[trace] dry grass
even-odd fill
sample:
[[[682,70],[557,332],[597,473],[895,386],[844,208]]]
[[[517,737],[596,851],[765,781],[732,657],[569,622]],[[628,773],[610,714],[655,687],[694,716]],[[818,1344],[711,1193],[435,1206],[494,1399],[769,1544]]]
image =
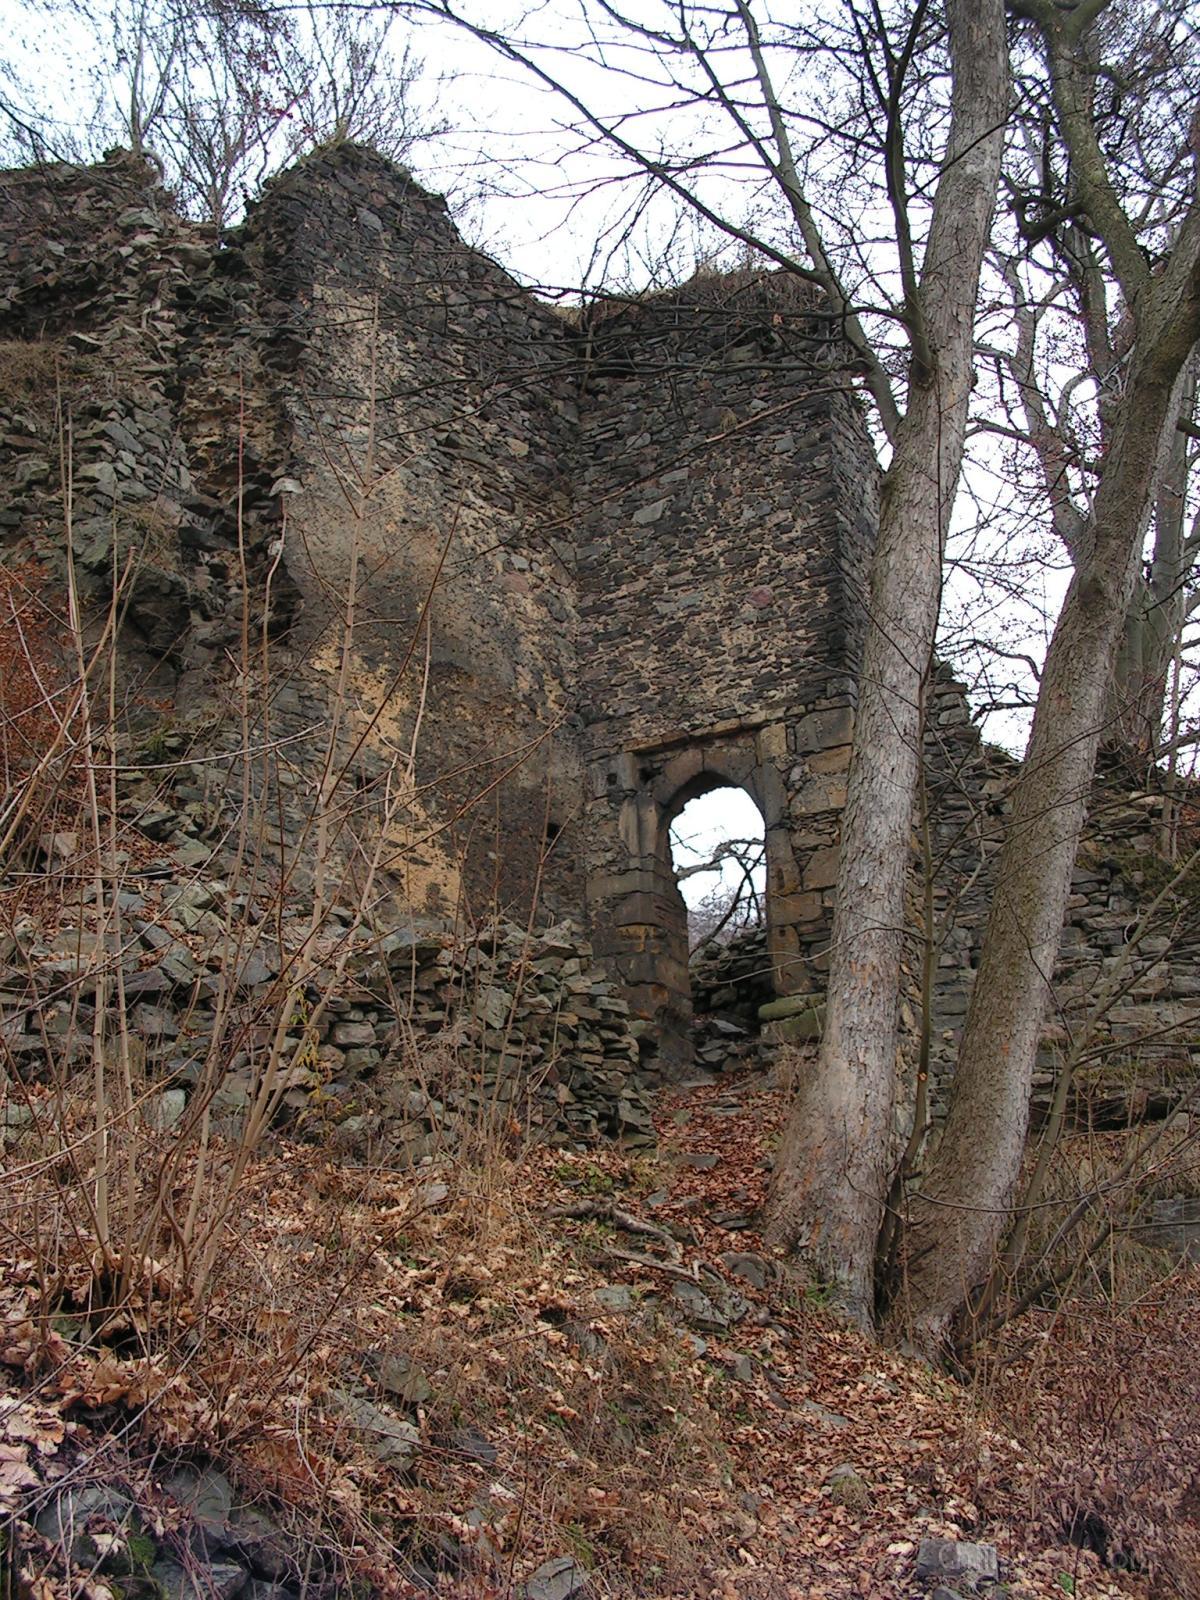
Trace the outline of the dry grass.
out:
[[[590,1295],[603,1278],[567,1237],[551,1235],[524,1198],[544,1186],[546,1156],[495,1157],[485,1165],[430,1167],[408,1174],[333,1165],[307,1149],[280,1143],[249,1167],[205,1302],[189,1309],[177,1274],[155,1262],[115,1301],[116,1272],[90,1249],[77,1191],[46,1141],[76,1125],[45,1097],[38,1121],[9,1153],[11,1179],[0,1201],[0,1230],[22,1246],[8,1261],[3,1306],[3,1360],[22,1367],[37,1399],[77,1417],[121,1407],[131,1427],[123,1448],[127,1475],[184,1453],[216,1458],[247,1492],[285,1509],[301,1540],[321,1552],[325,1568],[387,1594],[409,1560],[469,1562],[492,1580],[543,1555],[571,1551],[617,1591],[630,1563],[654,1567],[672,1592],[688,1592],[693,1573],[676,1536],[688,1494],[715,1483],[722,1458],[719,1418],[704,1403],[680,1406],[680,1336],[648,1319],[633,1330],[608,1327]],[[360,1394],[421,1430],[419,1465],[411,1475],[377,1459],[345,1415],[341,1393]],[[389,1369],[406,1368],[422,1379],[411,1405],[381,1386]],[[495,1465],[472,1460],[473,1438],[495,1450]],[[169,1226],[159,1244],[170,1259]]]
[[[914,1539],[924,1534],[996,1538],[1021,1600],[1046,1600],[1064,1570],[1097,1578],[1101,1552],[1062,1555],[1079,1511],[1104,1521],[1107,1553],[1134,1551],[1155,1576],[1183,1571],[1190,1531],[1169,1545],[1170,1518],[1188,1518],[1187,1385],[1166,1393],[1160,1351],[1183,1358],[1164,1330],[1187,1298],[1113,1310],[1113,1281],[1093,1261],[1071,1280],[1073,1329],[1074,1367],[1037,1339],[1005,1347],[991,1394],[972,1394],[836,1325],[779,1273],[752,1295],[723,1256],[764,1246],[745,1225],[762,1198],[770,1147],[787,1098],[779,1085],[759,1090],[734,1117],[701,1094],[663,1106],[661,1159],[600,1149],[584,1163],[527,1147],[520,1117],[497,1098],[422,1167],[336,1156],[340,1125],[312,1098],[305,1145],[269,1132],[293,1073],[307,1068],[317,1021],[293,999],[319,971],[323,1001],[343,991],[345,972],[315,938],[306,966],[270,997],[253,1135],[204,1124],[202,1112],[233,1056],[238,1027],[215,1030],[183,1124],[163,1133],[146,1113],[159,1093],[112,989],[76,987],[78,1059],[31,1085],[9,1072],[8,1103],[18,1111],[0,1202],[0,1377],[30,1438],[0,1439],[0,1503],[7,1464],[31,1473],[38,1495],[52,1492],[51,1469],[121,1476],[172,1533],[156,1480],[177,1459],[216,1461],[246,1495],[279,1511],[311,1594],[403,1595],[410,1562],[443,1571],[450,1595],[511,1596],[541,1559],[568,1552],[589,1569],[597,1596],[770,1600],[899,1593],[911,1580]],[[94,898],[76,919],[106,969],[103,940],[122,889],[126,842],[114,784],[79,830],[97,867]],[[1065,1151],[1044,1224],[1086,1195],[1092,1208],[1130,1204],[1115,1179],[1123,1154],[1101,1142]],[[653,1260],[615,1247],[609,1222],[562,1209],[582,1194],[641,1208],[669,1252]],[[684,1329],[673,1293],[682,1277],[743,1298],[742,1318],[701,1341]],[[319,805],[300,845],[320,864],[312,926],[338,894],[332,868],[340,817],[332,794]],[[472,1078],[448,1042],[415,1045],[400,1071],[415,1089]],[[353,1408],[363,1402],[416,1431],[412,1464],[385,1459]],[[831,1473],[849,1461],[865,1487],[850,1505],[829,1487]],[[246,857],[228,875],[247,890],[247,922],[227,929],[230,950],[252,941]],[[1153,1184],[1175,1183],[1188,1156],[1183,1145],[1161,1152]],[[1165,1474],[1154,1466],[1155,1406],[1175,1452]],[[58,1551],[54,1593],[87,1594]],[[30,1570],[50,1559],[24,1525],[17,1543]],[[1129,1419],[1099,1403],[1122,1381],[1131,1400]],[[1144,1593],[1108,1571],[1094,1593]],[[1088,1363],[1102,1376],[1099,1396],[1071,1381]],[[716,1155],[716,1166],[692,1167],[673,1158],[684,1149]],[[98,1027],[85,1027],[85,993],[101,996]],[[605,1286],[629,1291],[619,1313],[596,1293]],[[781,1063],[781,1084],[805,1067],[798,1051]],[[80,748],[100,748],[100,723],[80,735]],[[46,713],[46,695],[30,694],[28,712]],[[1035,1315],[1013,1337],[1040,1334]],[[388,1373],[414,1377],[406,1395]]]
[[[996,1541],[1014,1600],[1048,1600],[1065,1592],[1099,1596],[1185,1595],[1196,1510],[1188,1501],[1197,1372],[1187,1366],[1196,1280],[1159,1278],[1157,1298],[1120,1311],[1076,1297],[1057,1318],[1038,1312],[1015,1326],[974,1389],[954,1384],[842,1327],[782,1277],[753,1297],[752,1315],[701,1351],[654,1300],[670,1303],[672,1277],[614,1261],[614,1247],[652,1248],[584,1217],[563,1220],[563,1201],[615,1201],[688,1241],[680,1260],[719,1266],[721,1250],[763,1248],[751,1233],[728,1234],[712,1217],[755,1200],[783,1094],[758,1089],[736,1119],[721,1113],[719,1087],[664,1101],[662,1153],[632,1157],[608,1146],[579,1157],[475,1138],[471,1160],[443,1156],[415,1171],[332,1159],[327,1150],[272,1138],[246,1167],[205,1297],[188,1306],[171,1223],[188,1188],[191,1156],[176,1171],[151,1261],[118,1299],[118,1276],[88,1243],[85,1164],[65,1160],[58,1145],[88,1125],[85,1096],[39,1089],[32,1099],[40,1120],[12,1148],[0,1215],[3,1262],[0,1355],[40,1417],[66,1417],[79,1431],[60,1445],[62,1463],[134,1486],[140,1503],[176,1527],[156,1485],[173,1462],[215,1460],[248,1498],[276,1510],[313,1594],[401,1594],[412,1561],[438,1571],[448,1597],[516,1597],[528,1572],[546,1557],[569,1553],[589,1568],[597,1597],[786,1600],[908,1593],[915,1539],[925,1533]],[[411,1471],[380,1459],[346,1414],[347,1392],[416,1427],[420,1447]],[[141,1183],[153,1190],[175,1135],[148,1142]],[[679,1163],[678,1148],[720,1152],[712,1170]],[[836,1487],[848,1462],[864,1487],[850,1505]],[[218,1182],[237,1150],[217,1139],[210,1174]],[[617,1281],[630,1301],[617,1313],[596,1293]],[[1102,1551],[1072,1546],[1071,1529],[1104,1545]],[[735,1377],[738,1357],[751,1361],[752,1378]]]
[[[32,426],[46,451],[56,452],[55,421],[61,397],[70,409],[99,386],[102,375],[95,358],[67,348],[59,339],[38,340],[0,340],[0,408],[10,413],[17,422]]]
[[[1200,1441],[1195,1426],[1200,1410],[1200,1364],[1196,1360],[1195,1329],[1200,1311],[1200,1283],[1194,1268],[1163,1277],[1160,1257],[1158,1276],[1132,1304],[1074,1297],[1052,1312],[1033,1313],[1011,1329],[992,1357],[988,1399],[1016,1431],[1036,1443],[1040,1466],[1031,1487],[1030,1510],[1050,1535],[1066,1540],[1076,1551],[1072,1571],[1085,1554],[1142,1578],[1154,1600],[1196,1600],[1200,1593]]]
[[[1145,1294],[1155,1292],[1175,1263],[1169,1251],[1156,1244],[1146,1226],[1154,1202],[1168,1198],[1200,1196],[1200,1118],[1179,1115],[1167,1127],[1154,1123],[1120,1132],[1080,1132],[1063,1138],[1048,1169],[1045,1188],[1031,1215],[1024,1261],[1016,1282],[1016,1289],[1047,1276],[1077,1299],[1103,1305],[1136,1305]],[[1078,1219],[1068,1232],[1062,1233],[1065,1222]]]
[[[24,341],[0,340],[0,404],[12,407],[31,407],[40,412],[53,410],[58,382],[66,359],[61,345],[55,341]]]

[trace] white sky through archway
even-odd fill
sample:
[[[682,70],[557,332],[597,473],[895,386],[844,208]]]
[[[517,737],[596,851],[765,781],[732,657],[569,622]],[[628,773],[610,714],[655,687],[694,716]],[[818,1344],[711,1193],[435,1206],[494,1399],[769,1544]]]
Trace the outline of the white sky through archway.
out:
[[[671,828],[672,859],[677,872],[687,874],[680,879],[680,890],[690,913],[716,891],[735,892],[743,881],[744,868],[733,858],[722,860],[710,871],[688,871],[712,860],[723,844],[733,840],[762,844],[764,840],[764,822],[757,805],[744,790],[730,785],[712,790],[688,803],[676,818]],[[755,867],[751,874],[751,880],[761,903],[765,903],[765,860]]]

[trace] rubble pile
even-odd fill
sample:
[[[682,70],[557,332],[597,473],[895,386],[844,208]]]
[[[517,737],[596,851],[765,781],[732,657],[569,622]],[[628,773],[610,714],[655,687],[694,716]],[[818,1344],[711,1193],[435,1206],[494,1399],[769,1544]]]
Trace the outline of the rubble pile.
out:
[[[103,934],[87,897],[50,933],[26,918],[0,939],[0,1042],[18,1080],[26,1086],[63,1082],[92,1062],[96,1005],[106,1008],[106,1040],[113,1048],[123,1023],[130,1039],[136,1086],[151,1122],[175,1127],[202,1101],[231,1133],[270,1083],[275,1123],[333,1139],[342,1149],[381,1143],[411,1163],[469,1132],[497,1127],[567,1146],[610,1135],[632,1145],[653,1144],[654,1130],[639,1062],[639,1026],[612,983],[592,965],[591,947],[569,923],[534,933],[502,921],[465,936],[434,924],[382,930],[333,912],[317,930],[300,915],[278,923],[224,881],[182,873],[177,861],[130,876],[118,894],[120,925]],[[14,1082],[0,1127],[16,1130],[28,1119],[28,1105]]]
[[[696,1015],[717,1013],[756,1027],[759,1007],[774,998],[771,959],[768,952],[766,926],[760,926],[737,934],[724,943],[702,945],[692,959],[690,966],[693,1006]]]

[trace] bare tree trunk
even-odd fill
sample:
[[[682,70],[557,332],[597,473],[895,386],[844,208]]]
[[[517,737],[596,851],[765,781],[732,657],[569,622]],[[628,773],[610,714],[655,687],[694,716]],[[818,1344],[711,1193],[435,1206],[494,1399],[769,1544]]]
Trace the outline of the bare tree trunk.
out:
[[[901,962],[914,808],[921,751],[923,685],[929,667],[939,605],[943,543],[959,474],[971,384],[974,316],[979,273],[996,194],[1009,89],[1002,0],[950,0],[949,21],[953,86],[951,129],[920,279],[907,284],[906,313],[913,344],[908,407],[896,430],[872,572],[871,611],[861,676],[836,894],[825,1032],[817,1067],[798,1093],[780,1150],[768,1213],[768,1238],[799,1253],[836,1288],[844,1308],[865,1325],[873,1310],[873,1261],[891,1163]]]
[[[1104,744],[1130,764],[1144,769],[1153,761],[1160,742],[1167,687],[1167,674],[1173,655],[1173,609],[1155,602],[1153,585],[1139,575],[1135,577],[1131,602],[1118,645],[1111,686],[1111,701],[1106,721]]]
[[[906,1241],[907,1280],[891,1319],[932,1351],[943,1345],[953,1317],[988,1271],[1008,1219],[1027,1134],[1032,1073],[1097,752],[1104,727],[1114,661],[1136,580],[1148,507],[1161,479],[1166,448],[1178,414],[1180,373],[1200,332],[1200,211],[1194,210],[1161,277],[1145,279],[1135,307],[1138,326],[1125,392],[1079,563],[1048,652],[1026,758],[1016,790],[957,1069],[948,1121],[914,1204]]]
[[[1136,584],[1118,652],[1114,679],[1111,726],[1105,733],[1105,743],[1152,762],[1162,746],[1170,674],[1192,597],[1196,547],[1186,535],[1186,509],[1189,466],[1189,435],[1179,426],[1169,443],[1166,467],[1155,498],[1153,552],[1147,576]],[[1183,378],[1179,421],[1189,425],[1195,410],[1197,382],[1196,362],[1193,357]]]

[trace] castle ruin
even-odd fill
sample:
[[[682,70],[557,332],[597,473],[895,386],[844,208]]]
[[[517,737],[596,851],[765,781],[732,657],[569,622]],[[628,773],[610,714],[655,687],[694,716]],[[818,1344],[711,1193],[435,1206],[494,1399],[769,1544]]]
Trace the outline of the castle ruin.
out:
[[[349,699],[337,746],[367,796],[382,774],[408,787],[383,824],[395,831],[388,870],[395,902],[418,920],[501,914],[585,923],[599,963],[644,1023],[644,1059],[673,1071],[688,1060],[691,1005],[685,912],[671,862],[668,827],[687,801],[720,785],[746,789],[761,811],[766,836],[768,981],[777,997],[820,997],[878,499],[875,460],[836,324],[814,293],[771,272],[699,277],[676,291],[564,312],[540,302],[459,237],[442,201],[369,150],[321,150],[272,182],[238,229],[220,239],[179,218],[147,169],[123,153],[94,168],[51,167],[4,174],[0,339],[57,351],[58,425],[10,393],[0,451],[5,548],[61,559],[66,490],[55,449],[66,416],[72,549],[98,615],[128,551],[140,551],[123,604],[124,715],[131,740],[158,726],[202,728],[212,750],[228,740],[239,649],[270,650],[271,671],[253,705],[254,784],[269,792],[281,839],[300,834],[335,698]],[[963,1015],[1009,765],[981,746],[959,688],[943,675],[933,683],[927,752],[941,937],[933,1020],[937,1050],[949,1058]],[[1125,803],[1113,845],[1084,853],[1064,949],[1064,981],[1082,1006],[1137,898],[1129,879],[1153,818]],[[1193,1003],[1186,972],[1162,964],[1130,1006],[1153,1004],[1174,1050]],[[348,657],[340,647],[349,594],[356,614]]]

